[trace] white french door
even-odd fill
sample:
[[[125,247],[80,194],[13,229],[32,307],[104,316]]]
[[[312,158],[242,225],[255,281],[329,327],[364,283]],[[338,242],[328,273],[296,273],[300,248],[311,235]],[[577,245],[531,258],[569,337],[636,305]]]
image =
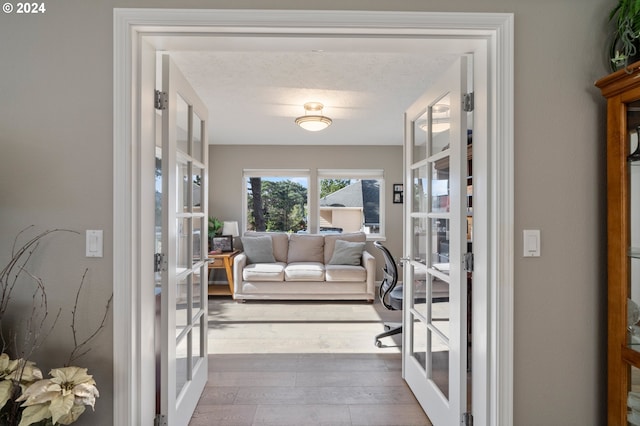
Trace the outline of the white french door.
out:
[[[440,81],[427,90],[405,113],[405,183],[404,262],[403,373],[405,379],[428,416],[435,426],[462,424],[467,408],[467,275],[462,267],[467,247],[467,113],[463,111],[463,97],[466,92],[467,74],[467,59],[461,56],[443,75]]]
[[[163,264],[159,275],[160,317],[159,334],[160,370],[159,414],[165,424],[179,426],[188,424],[207,380],[207,230],[207,139],[206,135],[207,109],[167,54],[162,59],[162,87],[157,100],[158,106],[162,111],[162,146],[160,158],[162,206],[160,237]]]

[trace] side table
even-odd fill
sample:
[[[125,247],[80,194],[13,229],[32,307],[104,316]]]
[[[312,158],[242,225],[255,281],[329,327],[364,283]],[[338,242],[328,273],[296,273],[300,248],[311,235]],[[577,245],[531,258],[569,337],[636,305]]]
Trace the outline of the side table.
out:
[[[216,269],[225,269],[228,284],[228,288],[220,285],[208,285],[208,295],[230,295],[233,297],[234,293],[233,276],[233,258],[240,253],[240,250],[233,250],[235,251],[228,252],[209,254],[208,257],[213,260],[208,265],[209,270]]]

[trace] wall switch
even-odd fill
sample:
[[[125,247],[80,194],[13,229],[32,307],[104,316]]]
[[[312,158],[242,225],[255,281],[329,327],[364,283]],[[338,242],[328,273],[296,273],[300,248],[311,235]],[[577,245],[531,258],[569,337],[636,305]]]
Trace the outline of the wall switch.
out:
[[[86,257],[103,257],[103,230],[86,230]]]
[[[523,257],[540,257],[540,230],[523,230]]]

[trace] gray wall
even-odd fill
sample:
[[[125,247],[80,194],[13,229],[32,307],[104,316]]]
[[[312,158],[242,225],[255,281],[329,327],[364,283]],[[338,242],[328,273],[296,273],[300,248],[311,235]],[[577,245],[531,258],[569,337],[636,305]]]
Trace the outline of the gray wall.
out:
[[[112,282],[112,68],[112,7],[259,8],[513,12],[515,16],[515,366],[514,404],[515,425],[604,425],[605,400],[605,320],[604,103],[592,82],[607,73],[604,57],[607,15],[615,0],[565,0],[561,1],[491,0],[472,2],[465,0],[327,0],[323,3],[294,0],[182,0],[104,0],[96,3],[83,0],[46,1],[47,12],[40,16],[0,15],[0,236],[0,260],[9,257],[13,235],[31,223],[40,228],[105,229],[105,258],[91,260],[83,257],[83,238],[68,235],[53,238],[35,265],[52,287],[50,305],[63,307],[63,318],[45,348],[68,347],[70,300],[85,266],[90,268],[87,296],[79,312],[84,325],[92,322],[111,292]],[[95,373],[101,392],[95,414],[86,413],[77,424],[111,425],[112,329],[110,324],[93,345],[93,351],[81,361]],[[521,258],[521,230],[531,228],[542,229],[542,257],[534,259]],[[45,351],[54,367],[60,351]]]

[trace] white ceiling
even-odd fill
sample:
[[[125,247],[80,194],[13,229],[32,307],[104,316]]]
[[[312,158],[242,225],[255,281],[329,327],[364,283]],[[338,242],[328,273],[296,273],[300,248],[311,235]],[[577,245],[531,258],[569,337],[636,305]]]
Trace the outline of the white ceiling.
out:
[[[317,145],[402,145],[404,111],[459,54],[456,42],[430,39],[307,37],[215,37],[205,35],[153,37],[155,48],[168,52],[209,109],[209,142],[213,144]],[[294,118],[304,114],[303,103],[317,100],[325,105],[323,114],[333,119],[333,125],[320,132],[308,132],[295,125]]]

